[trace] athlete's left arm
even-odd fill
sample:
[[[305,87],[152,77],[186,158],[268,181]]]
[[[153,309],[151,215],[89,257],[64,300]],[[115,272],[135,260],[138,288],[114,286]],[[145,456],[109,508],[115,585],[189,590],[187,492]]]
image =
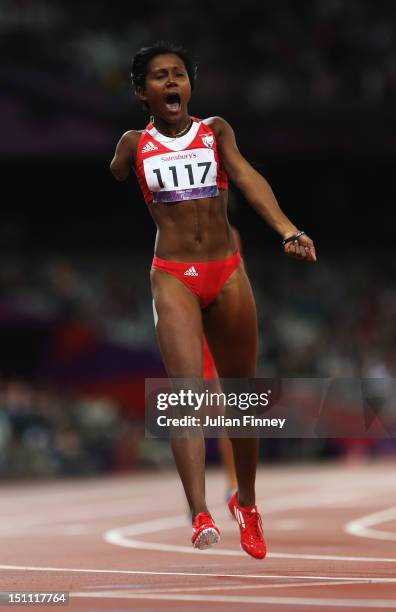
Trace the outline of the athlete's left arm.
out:
[[[223,166],[232,181],[241,191],[248,202],[272,228],[280,234],[283,240],[298,233],[297,227],[290,221],[280,208],[269,184],[248,162],[241,154],[237,146],[233,129],[225,120],[219,117],[215,117],[208,123],[215,133],[220,157]],[[287,242],[284,246],[285,253],[292,256],[310,261],[317,261],[313,241],[304,233],[295,241]]]

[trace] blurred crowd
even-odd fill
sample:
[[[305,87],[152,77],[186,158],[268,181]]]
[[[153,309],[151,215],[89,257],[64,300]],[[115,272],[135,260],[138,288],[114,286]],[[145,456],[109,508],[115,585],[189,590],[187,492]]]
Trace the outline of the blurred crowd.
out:
[[[131,56],[140,46],[160,39],[180,41],[199,58],[204,76],[197,95],[203,98],[214,93],[222,105],[234,104],[236,99],[247,107],[259,109],[283,106],[290,108],[335,104],[372,104],[394,99],[396,92],[396,50],[394,4],[386,0],[311,0],[278,0],[231,2],[225,0],[203,1],[199,4],[175,0],[171,4],[153,0],[148,11],[145,3],[101,2],[87,1],[71,6],[63,0],[35,0],[3,0],[0,4],[0,26],[3,48],[3,61],[9,60],[49,72],[53,71],[76,85],[76,81],[96,82],[103,91],[125,95],[131,90],[125,76],[129,73]]]
[[[243,204],[230,192],[258,307],[260,340],[258,375],[288,377],[372,377],[391,381],[396,378],[396,266],[394,257],[383,246],[393,241],[394,152],[396,141],[393,125],[396,90],[396,8],[391,0],[238,0],[216,0],[131,3],[86,0],[72,5],[62,0],[0,0],[0,116],[3,202],[0,229],[0,477],[86,473],[151,464],[164,465],[171,459],[166,446],[143,438],[142,407],[145,398],[134,396],[146,373],[158,376],[160,359],[155,339],[148,274],[153,232],[133,179],[121,185],[112,181],[107,167],[117,138],[126,129],[144,124],[142,110],[133,95],[129,77],[132,56],[140,47],[161,39],[183,44],[199,62],[199,79],[191,111],[200,116],[217,112],[231,120],[243,153],[269,179],[287,212],[312,234],[319,248],[319,265],[309,266],[284,258]],[[302,441],[287,445],[286,454],[318,456],[324,447]],[[279,440],[266,445],[273,458],[284,448]],[[82,383],[102,392],[83,394]],[[118,364],[122,370],[115,386]],[[103,381],[110,369],[112,380]]]
[[[385,251],[368,254],[357,249],[339,254],[321,254],[319,265],[311,266],[286,258],[281,253],[248,251],[247,266],[255,291],[259,316],[260,344],[259,371],[264,374],[287,377],[364,376],[375,370],[391,377],[396,375],[396,266],[394,258]],[[71,318],[98,335],[135,348],[157,351],[154,331],[148,273],[151,255],[130,252],[130,256],[83,255],[76,257],[67,254],[58,257],[42,255],[32,259],[13,256],[4,257],[0,271],[0,314],[5,321],[8,306],[13,305],[28,315],[60,321]]]
[[[282,376],[317,377],[358,377],[371,376],[396,377],[396,271],[394,259],[385,252],[374,254],[355,248],[338,255],[321,255],[318,266],[302,266],[297,262],[281,259],[275,265],[266,265],[260,276],[252,275],[258,291],[259,312],[261,316],[262,350],[260,362],[262,370]]]
[[[144,438],[144,425],[141,420],[135,419],[123,413],[119,406],[108,397],[87,398],[46,385],[41,385],[21,379],[4,379],[0,377],[0,480],[12,479],[47,478],[58,476],[90,476],[98,473],[123,472],[145,467],[161,469],[171,463],[170,449],[166,443]]]
[[[99,255],[75,257],[68,255],[51,256],[37,254],[29,258],[3,254],[0,269],[0,310],[10,303],[20,312],[42,319],[74,319],[83,322],[92,330],[99,327],[99,333],[120,334],[124,342],[132,341],[135,346],[141,341],[145,342],[151,326],[151,317],[145,308],[144,299],[148,299],[149,291],[149,281],[143,270],[149,271],[150,258],[134,253],[127,257],[115,257]],[[143,273],[137,274],[137,269]]]
[[[95,401],[86,401],[60,395],[53,391],[17,380],[0,381],[0,478],[65,475],[89,474],[117,469],[117,439],[121,437],[125,425],[120,418],[117,408],[110,401],[99,398]]]
[[[309,266],[290,260],[269,258],[262,264],[258,256],[249,253],[246,263],[254,286],[259,314],[260,346],[258,374],[264,377],[366,377],[396,379],[396,278],[394,261],[383,254],[368,258],[356,252],[342,259],[323,257],[319,266]],[[142,414],[124,414],[122,407],[109,397],[86,398],[73,394],[72,390],[62,391],[31,377],[27,380],[13,375],[4,357],[0,367],[0,477],[88,473],[99,471],[129,469],[139,465],[166,465],[170,458],[168,445],[143,438],[144,427]],[[5,306],[19,300],[27,314],[41,317],[56,313],[58,322],[76,316],[89,334],[94,329],[97,336],[110,334],[113,341],[144,351],[157,351],[152,320],[151,301],[143,274],[116,259],[101,260],[92,256],[86,261],[65,256],[31,261],[10,258],[3,263],[0,278],[0,340],[10,327]],[[336,448],[305,440],[286,445],[274,440],[266,445],[266,452],[273,456],[298,456],[331,453]],[[23,337],[14,334],[21,355],[25,349]],[[18,321],[13,319],[12,330],[17,331]]]
[[[109,155],[119,134],[129,128],[140,126],[145,120],[143,109],[133,93],[130,79],[131,59],[138,49],[159,40],[173,41],[186,47],[199,64],[199,77],[190,110],[198,117],[219,114],[227,118],[238,132],[240,144],[280,153],[287,157],[291,151],[328,151],[379,154],[388,149],[392,154],[396,147],[393,112],[396,87],[395,7],[391,0],[267,0],[260,2],[253,0],[204,0],[198,5],[190,0],[174,0],[170,3],[153,0],[149,4],[85,0],[72,6],[63,0],[1,0],[0,5],[0,30],[2,53],[0,60],[0,128],[4,137],[0,140],[0,156]]]

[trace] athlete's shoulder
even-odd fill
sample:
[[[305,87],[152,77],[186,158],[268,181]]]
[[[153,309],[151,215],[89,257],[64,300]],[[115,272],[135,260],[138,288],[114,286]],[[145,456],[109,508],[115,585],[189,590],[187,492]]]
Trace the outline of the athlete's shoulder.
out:
[[[136,148],[137,145],[142,135],[145,130],[129,130],[125,132],[124,132],[121,137],[119,143],[125,146],[130,146],[134,148]]]
[[[226,132],[232,131],[231,125],[223,118],[219,116],[214,116],[201,120],[204,124],[211,128],[217,139],[221,136]]]
[[[135,159],[139,140],[143,131],[135,130],[129,130],[124,133],[119,140],[116,147],[115,153],[110,165],[111,172],[117,180],[125,180],[129,174],[131,165]]]
[[[116,156],[123,157],[131,161],[135,160],[138,153],[138,146],[143,134],[144,134],[145,130],[127,130],[121,137],[117,145],[116,152]]]

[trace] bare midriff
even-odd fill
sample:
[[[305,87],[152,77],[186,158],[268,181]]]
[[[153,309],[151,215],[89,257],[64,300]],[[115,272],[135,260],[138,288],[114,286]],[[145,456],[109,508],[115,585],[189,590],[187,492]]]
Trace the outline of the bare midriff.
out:
[[[227,191],[221,190],[217,197],[183,201],[172,204],[156,204],[150,203],[148,206],[153,219],[157,227],[157,233],[155,245],[155,256],[172,261],[196,262],[205,261],[215,261],[223,259],[231,255],[236,251],[237,247],[227,216]]]

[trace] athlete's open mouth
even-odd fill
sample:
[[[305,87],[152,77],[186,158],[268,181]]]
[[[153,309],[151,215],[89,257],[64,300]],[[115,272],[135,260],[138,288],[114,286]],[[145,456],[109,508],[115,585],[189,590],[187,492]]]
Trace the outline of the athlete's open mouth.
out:
[[[181,105],[180,95],[177,93],[168,93],[166,96],[165,101],[166,99],[166,105],[167,109],[174,112],[179,110]]]

